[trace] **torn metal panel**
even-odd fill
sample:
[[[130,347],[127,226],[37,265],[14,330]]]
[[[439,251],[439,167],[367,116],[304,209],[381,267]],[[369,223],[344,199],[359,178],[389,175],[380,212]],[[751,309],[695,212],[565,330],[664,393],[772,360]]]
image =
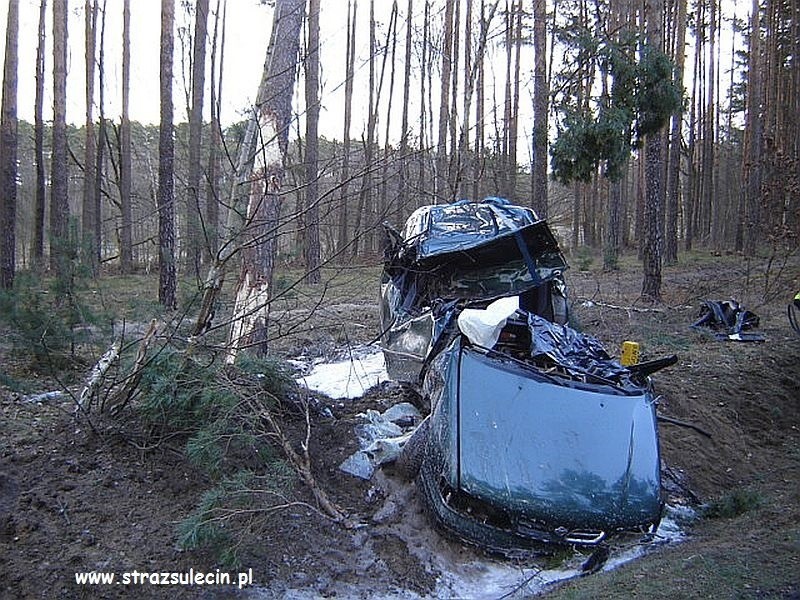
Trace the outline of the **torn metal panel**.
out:
[[[503,199],[489,198],[479,203],[463,201],[452,204],[421,207],[410,216],[402,236],[389,228],[386,258],[381,290],[382,343],[390,376],[398,380],[416,383],[424,363],[449,325],[454,313],[468,306],[480,308],[499,298],[520,296],[520,305],[562,323],[567,320],[563,276],[567,264],[547,223],[538,219],[532,209],[512,205]]]

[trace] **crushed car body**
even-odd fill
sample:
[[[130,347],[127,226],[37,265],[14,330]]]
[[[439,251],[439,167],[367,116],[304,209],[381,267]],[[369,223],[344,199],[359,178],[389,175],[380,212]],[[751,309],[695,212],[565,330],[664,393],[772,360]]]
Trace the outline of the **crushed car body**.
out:
[[[481,201],[422,207],[410,216],[402,234],[390,231],[381,291],[382,345],[390,377],[415,385],[430,405],[430,414],[408,446],[424,446],[416,479],[424,502],[442,527],[468,542],[506,554],[538,547],[543,543],[594,545],[621,531],[652,533],[659,524],[663,508],[657,421],[649,374],[670,363],[663,361],[625,367],[609,356],[597,340],[569,327],[564,276],[567,264],[547,223],[530,210],[496,197]]]

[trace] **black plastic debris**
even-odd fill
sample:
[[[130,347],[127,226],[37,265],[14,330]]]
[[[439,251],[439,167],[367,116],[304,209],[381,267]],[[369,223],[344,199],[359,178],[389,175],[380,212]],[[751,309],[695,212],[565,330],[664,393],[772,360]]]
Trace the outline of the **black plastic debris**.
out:
[[[788,306],[788,318],[791,326],[794,331],[800,336],[800,318],[798,318],[798,314],[800,314],[800,291],[795,296],[793,300]]]
[[[714,337],[719,340],[727,340],[749,342],[765,342],[765,336],[760,333],[755,333],[746,331],[759,327],[760,319],[756,314],[743,308],[735,299],[725,301],[717,301],[707,300],[701,305],[698,319],[691,325],[692,329],[702,331],[706,328],[712,330]]]

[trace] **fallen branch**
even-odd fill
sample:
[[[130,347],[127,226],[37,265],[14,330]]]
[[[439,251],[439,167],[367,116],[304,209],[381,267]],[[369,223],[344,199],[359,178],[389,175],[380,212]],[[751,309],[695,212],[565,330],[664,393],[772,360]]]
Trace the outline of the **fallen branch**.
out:
[[[149,327],[139,345],[132,369],[122,387],[116,391],[111,399],[109,411],[112,415],[116,415],[127,405],[137,388],[141,379],[148,348],[159,328],[158,320],[153,319],[150,323]]]
[[[90,410],[93,398],[97,395],[98,389],[107,372],[114,362],[118,359],[122,341],[118,338],[97,362],[91,370],[86,382],[82,390],[78,400],[78,406],[83,409],[88,413]]]
[[[657,308],[648,308],[628,306],[622,306],[591,300],[586,300],[581,302],[581,306],[587,308],[597,307],[606,308],[617,310],[622,310],[630,312],[649,313],[647,312],[658,313],[663,313],[665,309]]]
[[[283,433],[281,428],[276,419],[266,407],[257,405],[251,402],[251,406],[255,412],[271,430],[269,434],[276,439],[286,457],[305,484],[311,491],[322,512],[335,521],[342,524],[348,529],[356,526],[328,496],[323,489],[318,486],[311,470],[311,462],[308,448],[310,439],[310,417],[306,408],[306,436],[302,448],[302,454],[297,452]]]

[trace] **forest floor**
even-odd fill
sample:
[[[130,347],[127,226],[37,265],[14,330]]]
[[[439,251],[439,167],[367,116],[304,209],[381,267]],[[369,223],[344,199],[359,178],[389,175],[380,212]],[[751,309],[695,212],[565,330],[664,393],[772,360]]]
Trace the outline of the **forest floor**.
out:
[[[382,384],[354,400],[317,399],[324,409],[312,414],[310,452],[316,483],[350,516],[350,529],[320,514],[307,487],[297,481],[284,506],[238,532],[236,568],[223,566],[213,549],[184,550],[177,545],[176,526],[194,511],[211,485],[210,478],[186,459],[181,436],[148,441],[146,427],[133,410],[116,418],[92,413],[92,422],[75,416],[70,396],[32,399],[34,393],[66,388],[76,391],[92,360],[69,372],[33,370],[3,332],[0,350],[0,598],[241,598],[306,597],[383,598],[453,597],[476,598],[525,597],[533,593],[521,584],[517,591],[492,583],[494,575],[517,571],[523,584],[542,569],[582,559],[571,555],[513,561],[488,556],[441,535],[424,516],[414,488],[385,468],[367,482],[342,473],[337,466],[358,447],[353,430],[367,408],[382,410],[412,395],[393,384]],[[575,259],[567,277],[573,310],[585,331],[598,337],[613,354],[625,339],[640,342],[643,361],[675,352],[679,364],[654,375],[660,414],[696,424],[712,436],[664,423],[660,432],[663,459],[690,492],[683,495],[700,515],[686,526],[686,541],[664,546],[618,568],[544,588],[554,598],[800,598],[800,338],[789,328],[785,307],[800,287],[800,267],[795,257],[783,270],[762,261],[695,253],[664,270],[663,305],[647,305],[640,302],[641,267],[627,258],[617,272],[605,273],[585,258]],[[366,344],[378,336],[377,267],[336,272],[320,304],[320,286],[292,286],[282,300],[287,334],[273,348],[284,357],[325,357],[346,344]],[[722,342],[689,329],[703,300],[734,297],[760,316],[764,344]],[[239,591],[235,586],[76,585],[76,572],[189,572],[208,572],[252,573],[252,584]],[[157,276],[101,278],[96,291],[133,321],[147,321]],[[288,416],[285,427],[301,443],[305,426],[303,418]],[[702,503],[717,506],[720,517],[703,516]],[[318,306],[310,319],[302,312]],[[301,325],[289,327],[292,314]]]

